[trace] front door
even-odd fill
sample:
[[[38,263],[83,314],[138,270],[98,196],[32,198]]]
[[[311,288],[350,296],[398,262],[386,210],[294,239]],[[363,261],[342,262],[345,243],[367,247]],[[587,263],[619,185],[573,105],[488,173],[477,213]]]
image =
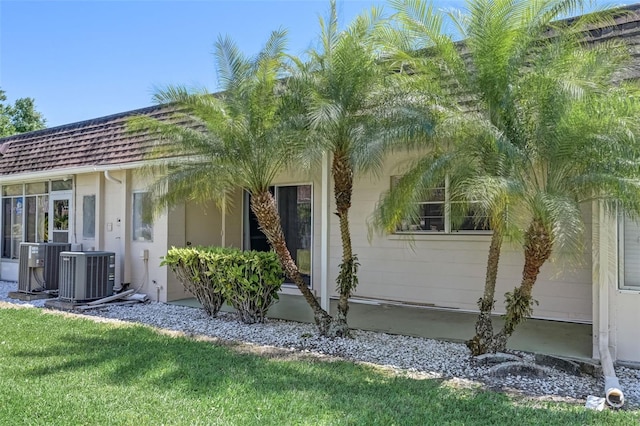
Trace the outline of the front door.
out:
[[[70,242],[70,231],[72,228],[72,195],[71,191],[65,191],[63,192],[51,192],[49,199],[49,242],[59,242],[66,243]]]
[[[312,232],[312,209],[311,196],[312,192],[311,185],[293,185],[289,186],[279,186],[272,189],[275,197],[287,246],[306,283],[311,286]],[[268,251],[270,247],[264,235],[258,226],[256,218],[249,206],[250,198],[246,193],[245,200],[245,223],[244,248],[249,250]]]

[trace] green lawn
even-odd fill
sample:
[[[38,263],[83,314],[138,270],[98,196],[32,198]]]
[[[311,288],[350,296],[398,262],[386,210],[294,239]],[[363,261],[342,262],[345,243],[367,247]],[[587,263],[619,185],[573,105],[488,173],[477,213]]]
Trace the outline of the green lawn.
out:
[[[116,325],[50,314],[36,309],[12,309],[0,307],[0,425],[63,425],[95,424],[106,425],[173,425],[214,424],[235,425],[352,425],[429,425],[493,425],[638,424],[639,411],[589,413],[581,407],[559,404],[532,404],[513,400],[506,395],[474,389],[455,390],[438,380],[418,380],[394,376],[375,368],[345,362],[293,361],[238,353],[231,348],[186,338],[161,335],[146,327]]]

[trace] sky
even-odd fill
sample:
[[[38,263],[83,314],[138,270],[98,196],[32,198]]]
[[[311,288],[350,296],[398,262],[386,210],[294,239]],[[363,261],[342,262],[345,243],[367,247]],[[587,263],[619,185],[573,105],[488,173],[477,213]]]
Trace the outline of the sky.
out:
[[[68,1],[0,0],[0,88],[5,91],[10,103],[21,97],[35,98],[37,110],[46,118],[49,128],[153,105],[152,96],[155,89],[175,84],[207,88],[210,92],[217,89],[213,52],[214,43],[220,35],[229,35],[247,56],[256,53],[274,29],[287,28],[290,53],[299,55],[312,45],[319,32],[318,16],[326,16],[330,1],[300,0],[277,1],[259,0],[245,1],[202,0],[194,1],[147,0]],[[341,22],[345,25],[359,13],[375,5],[392,12],[383,0],[339,0],[338,9]],[[462,8],[463,0],[448,1],[436,0],[436,5],[445,8]],[[617,5],[634,3],[622,0]]]

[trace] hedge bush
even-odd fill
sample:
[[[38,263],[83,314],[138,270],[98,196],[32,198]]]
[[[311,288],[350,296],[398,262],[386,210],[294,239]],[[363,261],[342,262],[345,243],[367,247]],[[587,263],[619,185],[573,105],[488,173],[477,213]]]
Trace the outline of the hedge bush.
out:
[[[238,311],[241,321],[248,323],[263,322],[268,309],[278,297],[277,293],[280,289],[283,282],[283,272],[276,254],[272,252],[242,251],[238,249],[214,247],[196,247],[198,248],[182,249],[172,248],[169,252],[163,263],[169,265],[189,291],[183,280],[186,274],[190,274],[189,279],[189,285],[199,290],[200,294],[194,293],[205,307],[205,301],[211,305],[211,300],[216,296],[227,301]],[[209,315],[215,315],[221,306],[218,306],[216,311]],[[195,264],[199,267],[185,268]],[[178,274],[182,273],[182,279]]]
[[[161,265],[167,265],[174,273],[185,289],[193,294],[202,305],[207,315],[215,317],[219,311],[224,301],[224,296],[221,290],[211,278],[208,265],[201,261],[201,254],[209,249],[203,247],[185,248],[180,248],[172,247],[168,252]]]

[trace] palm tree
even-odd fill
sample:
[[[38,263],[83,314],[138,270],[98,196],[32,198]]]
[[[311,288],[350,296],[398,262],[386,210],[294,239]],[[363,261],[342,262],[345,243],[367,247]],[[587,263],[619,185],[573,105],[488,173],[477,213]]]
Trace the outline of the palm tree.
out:
[[[397,11],[393,18],[400,26],[384,28],[380,33],[381,42],[386,52],[386,59],[402,78],[403,70],[409,70],[409,77],[404,79],[429,102],[437,104],[440,110],[440,121],[432,138],[425,144],[426,154],[409,166],[407,172],[393,189],[382,195],[373,217],[373,226],[392,233],[402,221],[418,215],[418,202],[428,198],[431,188],[438,187],[447,179],[453,207],[458,209],[451,211],[452,219],[468,214],[471,207],[477,217],[478,225],[487,226],[493,231],[488,256],[483,297],[478,302],[480,313],[476,326],[476,336],[467,343],[474,353],[482,353],[493,338],[491,315],[495,302],[495,288],[502,243],[507,235],[517,236],[517,229],[511,229],[506,219],[506,208],[511,182],[506,178],[509,170],[508,160],[511,156],[509,143],[488,118],[486,111],[477,108],[476,75],[470,72],[466,49],[445,32],[447,16],[434,8],[433,4],[423,1],[400,0],[391,2]]]
[[[638,128],[638,118],[635,86],[611,84],[615,72],[623,68],[628,55],[616,41],[587,46],[584,33],[589,24],[611,22],[606,12],[594,13],[569,22],[557,19],[581,8],[582,1],[541,0],[536,1],[468,0],[466,14],[449,14],[465,41],[453,48],[451,40],[433,32],[433,23],[445,18],[420,0],[394,1],[406,40],[428,40],[429,54],[437,57],[445,70],[444,84],[467,111],[462,116],[453,109],[448,111],[460,127],[451,137],[455,141],[443,149],[451,155],[477,150],[477,139],[463,129],[479,129],[475,135],[488,136],[491,155],[473,163],[476,167],[462,177],[459,194],[465,199],[479,201],[481,213],[489,216],[493,230],[483,297],[479,302],[481,312],[476,327],[477,334],[468,344],[474,354],[502,350],[516,326],[532,313],[532,289],[542,265],[556,252],[578,253],[583,227],[580,204],[596,196],[621,203],[629,214],[638,213],[638,147],[634,138]],[[494,337],[491,319],[500,250],[504,236],[522,236],[525,259],[521,286],[506,294],[505,327]],[[483,161],[498,165],[497,169],[484,167]],[[448,173],[457,174],[460,168],[453,167]],[[384,209],[391,210],[391,197]]]
[[[299,143],[295,129],[296,114],[290,110],[284,95],[287,89],[282,80],[283,61],[285,57],[285,31],[274,31],[260,52],[254,57],[246,58],[229,38],[219,38],[215,45],[215,59],[222,93],[212,95],[203,90],[191,91],[183,87],[171,87],[157,92],[154,97],[158,104],[166,104],[177,112],[171,119],[162,121],[142,116],[134,118],[128,125],[132,131],[148,132],[158,137],[159,142],[154,152],[155,157],[163,160],[161,165],[166,173],[150,187],[160,207],[172,205],[188,199],[221,201],[231,191],[239,187],[251,194],[250,206],[258,221],[260,228],[277,254],[287,276],[295,283],[314,312],[314,318],[320,334],[327,335],[330,331],[332,319],[322,308],[303,280],[286,244],[276,203],[269,189],[274,179],[289,163],[298,151]],[[157,166],[151,171],[157,173]]]
[[[340,295],[334,325],[339,336],[347,336],[349,332],[347,318],[349,307],[348,302],[358,283],[357,271],[359,265],[357,255],[353,253],[349,215],[352,199],[354,179],[360,173],[375,172],[381,168],[384,156],[392,142],[411,133],[411,128],[425,123],[429,117],[422,115],[414,122],[398,112],[403,106],[390,84],[387,72],[380,64],[371,39],[377,26],[381,23],[380,12],[374,8],[367,14],[360,14],[345,30],[339,31],[335,0],[331,0],[328,20],[320,18],[321,33],[318,48],[308,51],[309,62],[295,61],[296,67],[294,78],[288,83],[298,91],[299,103],[305,111],[308,122],[308,153],[317,158],[317,153],[331,153],[331,173],[334,183],[334,195],[342,245],[342,258],[337,279],[337,288]]]

